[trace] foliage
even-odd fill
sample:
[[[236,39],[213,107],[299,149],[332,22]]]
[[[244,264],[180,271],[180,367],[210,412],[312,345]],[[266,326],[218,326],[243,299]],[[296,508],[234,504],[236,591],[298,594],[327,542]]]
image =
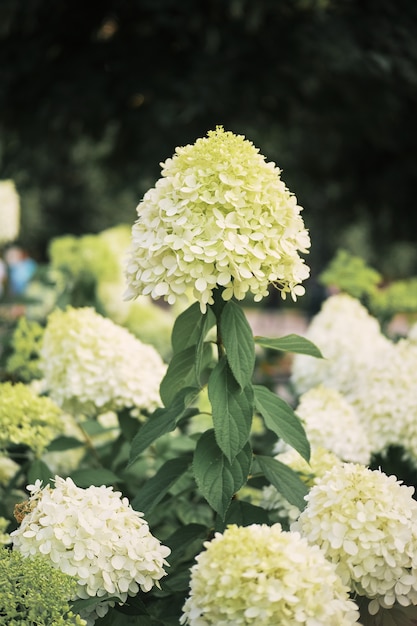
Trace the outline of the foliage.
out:
[[[367,265],[365,261],[360,257],[352,255],[346,250],[341,249],[337,251],[336,255],[325,269],[319,276],[319,281],[329,289],[336,288],[347,293],[360,300],[367,299],[374,294],[378,286],[382,280],[381,274]]]

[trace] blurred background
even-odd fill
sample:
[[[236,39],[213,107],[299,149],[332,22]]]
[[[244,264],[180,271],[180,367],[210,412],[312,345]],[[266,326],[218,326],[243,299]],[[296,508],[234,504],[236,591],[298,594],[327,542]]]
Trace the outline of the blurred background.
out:
[[[312,269],[312,282],[341,247],[357,255],[378,269],[387,281],[417,275],[417,212],[414,204],[417,173],[417,3],[413,0],[140,0],[103,0],[98,4],[82,0],[0,0],[0,179],[14,179],[21,201],[20,243],[39,264],[47,261],[49,240],[64,234],[96,233],[124,222],[132,225],[141,196],[160,177],[160,162],[171,156],[176,146],[192,143],[218,124],[251,140],[270,161],[275,161],[282,170],[282,178],[304,208],[303,217],[311,233],[312,246],[308,261]]]

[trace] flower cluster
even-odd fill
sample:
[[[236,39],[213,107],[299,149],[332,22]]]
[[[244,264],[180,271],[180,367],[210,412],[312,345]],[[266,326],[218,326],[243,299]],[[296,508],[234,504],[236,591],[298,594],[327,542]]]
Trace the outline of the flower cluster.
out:
[[[130,506],[129,501],[111,487],[102,487],[91,486],[86,489],[78,488],[70,478],[64,479],[56,476],[54,489],[47,485],[43,490],[38,483],[29,487],[31,494],[28,505],[29,512],[24,516],[19,528],[11,533],[14,549],[18,550],[25,556],[41,555],[56,568],[78,579],[77,598],[86,598],[97,596],[104,600],[94,608],[99,616],[104,615],[113,602],[107,599],[116,597],[122,602],[140,590],[147,592],[155,585],[159,586],[159,581],[166,573],[163,567],[167,565],[166,558],[170,553],[170,549],[161,544],[151,533],[142,513],[137,512]]]
[[[361,375],[362,371],[379,358],[379,354],[385,350],[390,342],[382,333],[377,319],[371,316],[363,305],[356,299],[346,294],[337,294],[326,299],[320,311],[313,319],[306,333],[307,338],[317,345],[325,358],[320,360],[310,356],[298,354],[294,356],[292,367],[292,381],[298,393],[301,394],[313,387],[322,384],[346,394],[355,386],[357,377]]]
[[[19,235],[20,223],[20,199],[16,189],[15,184],[12,180],[4,180],[0,182],[0,245],[6,243],[15,241]]]
[[[69,602],[77,587],[76,580],[53,568],[47,561],[38,557],[26,559],[18,552],[0,547],[0,626],[13,626],[35,624],[39,626],[84,626],[87,622],[71,611]]]
[[[302,481],[309,487],[315,484],[316,480],[341,461],[335,454],[321,447],[312,448],[309,464],[294,448],[289,448],[282,452],[279,452],[275,457],[279,462],[283,463],[298,473]],[[275,510],[280,518],[287,519],[289,523],[294,522],[300,514],[300,509],[290,503],[273,485],[269,485],[262,488],[262,499],[259,505],[268,510]]]
[[[10,343],[11,353],[7,360],[6,365],[7,373],[24,382],[28,382],[41,376],[39,368],[39,352],[41,345],[43,333],[43,327],[36,320],[31,320],[24,316],[20,316],[12,335]]]
[[[97,313],[93,308],[85,307],[76,309],[69,306],[65,311],[56,310],[49,315],[41,350],[41,368],[51,397],[66,410],[88,414],[130,408],[139,411],[150,411],[160,405],[159,386],[166,370],[166,366],[157,352],[151,345],[144,344],[134,337],[129,331]]]
[[[196,557],[196,563],[191,570],[190,594],[185,603],[180,623],[192,626],[248,626],[252,624],[259,626],[304,624],[311,626],[346,626],[357,623],[358,615],[356,603],[349,599],[348,590],[337,575],[334,566],[328,562],[318,547],[309,545],[298,533],[284,532],[279,523],[272,526],[254,524],[247,527],[229,526],[223,534],[216,533],[213,540],[204,544],[206,549]]]
[[[273,162],[268,163],[249,140],[217,127],[216,131],[209,131],[207,137],[198,139],[195,144],[176,148],[175,155],[162,163],[162,176],[153,188],[148,191],[137,208],[139,218],[132,228],[132,244],[126,270],[128,288],[125,295],[126,299],[132,299],[141,294],[150,295],[155,299],[162,297],[171,304],[191,290],[204,313],[207,304],[213,304],[213,289],[221,287],[224,300],[234,297],[240,301],[251,292],[257,301],[268,295],[268,286],[273,283],[281,292],[283,299],[289,292],[294,299],[305,292],[300,283],[309,276],[309,269],[298,254],[308,252],[310,239],[300,214],[301,208],[280,177],[280,171]]]
[[[62,410],[49,398],[39,396],[26,385],[22,383],[13,384],[9,382],[0,383],[0,447],[5,448],[11,445],[23,444],[31,448],[39,457],[50,442],[63,431]]]
[[[381,606],[389,609],[397,602],[403,606],[417,603],[417,501],[413,499],[414,488],[403,485],[395,476],[389,476],[377,470],[372,470],[360,465],[345,463],[334,467],[318,480],[306,497],[307,506],[291,528],[300,532],[311,544],[321,548],[329,560],[337,566],[337,571],[344,583],[359,595],[370,598],[369,611],[376,614]]]
[[[402,339],[396,343],[391,343],[372,364],[362,370],[357,378],[356,384],[349,394],[349,399],[355,408],[363,424],[367,431],[373,452],[383,452],[391,445],[403,446],[406,455],[413,463],[417,465],[417,404],[416,399],[417,377],[417,344],[409,339]]]
[[[331,451],[339,458],[346,461],[368,464],[371,456],[371,448],[366,431],[355,409],[341,393],[336,390],[319,385],[301,395],[296,411],[297,415],[301,418],[309,441],[312,448],[319,446]]]

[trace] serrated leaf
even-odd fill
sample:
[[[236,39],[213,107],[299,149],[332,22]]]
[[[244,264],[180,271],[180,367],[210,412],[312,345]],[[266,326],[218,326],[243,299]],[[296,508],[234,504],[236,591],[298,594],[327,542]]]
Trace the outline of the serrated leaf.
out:
[[[172,459],[165,462],[155,475],[148,479],[144,485],[137,493],[131,503],[133,508],[142,512],[146,515],[150,513],[157,504],[161,501],[172,486],[187,470],[191,464],[191,456],[188,455]]]
[[[255,458],[255,464],[254,473],[257,471],[255,467],[259,466],[260,470],[272,485],[292,504],[303,510],[306,504],[304,497],[308,492],[308,488],[302,481],[297,473],[291,468],[274,458],[265,456],[257,455]]]
[[[309,461],[310,457],[310,446],[304,428],[300,419],[289,405],[281,398],[265,387],[260,385],[254,385],[255,406],[257,410],[262,416],[265,422],[266,427],[277,435],[292,447],[299,452],[304,459]]]
[[[231,464],[217,444],[215,439],[214,430],[210,429],[203,434],[198,441],[194,455],[193,466],[194,475],[198,486],[203,496],[214,510],[223,518],[230,504],[232,497],[245,483],[250,470],[252,459],[252,451],[249,442],[235,458]]]
[[[280,338],[269,338],[260,336],[256,336],[254,339],[255,343],[265,348],[281,351],[303,354],[319,358],[324,358],[318,347],[312,342],[306,338],[295,334],[290,334]]]
[[[130,454],[129,465],[133,464],[141,453],[158,438],[165,434],[174,430],[179,420],[183,418],[196,398],[199,392],[196,388],[189,387],[180,390],[168,408],[160,408],[155,411],[142,426],[135,436],[132,441]]]
[[[206,314],[202,314],[199,303],[196,302],[178,316],[174,324],[172,332],[171,341],[174,354],[180,352],[187,348],[197,344],[204,338],[209,330],[215,323],[215,316],[209,308]]]
[[[227,360],[223,357],[212,371],[208,383],[208,394],[212,409],[212,416],[215,434],[217,443],[227,458],[231,462],[244,446],[249,439],[254,409],[254,403],[252,386],[248,385],[242,390],[230,370]]]
[[[81,469],[73,471],[70,476],[76,485],[81,488],[87,488],[92,485],[97,486],[105,485],[110,486],[120,481],[120,478],[110,470],[103,468],[98,469],[94,468],[90,468],[88,469]]]
[[[253,333],[241,307],[231,300],[226,303],[221,314],[220,323],[221,336],[222,342],[225,348],[227,359],[231,370],[240,387],[243,388],[251,382],[255,363],[255,353]]]

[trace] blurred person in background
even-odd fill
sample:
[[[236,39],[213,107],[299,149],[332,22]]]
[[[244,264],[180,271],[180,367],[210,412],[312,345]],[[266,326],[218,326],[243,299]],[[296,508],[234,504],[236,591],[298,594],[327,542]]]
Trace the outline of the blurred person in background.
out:
[[[37,269],[37,264],[35,260],[31,258],[28,252],[18,245],[13,245],[6,249],[4,256],[7,267],[8,281],[8,290],[11,296],[19,296],[23,295],[28,284]]]

